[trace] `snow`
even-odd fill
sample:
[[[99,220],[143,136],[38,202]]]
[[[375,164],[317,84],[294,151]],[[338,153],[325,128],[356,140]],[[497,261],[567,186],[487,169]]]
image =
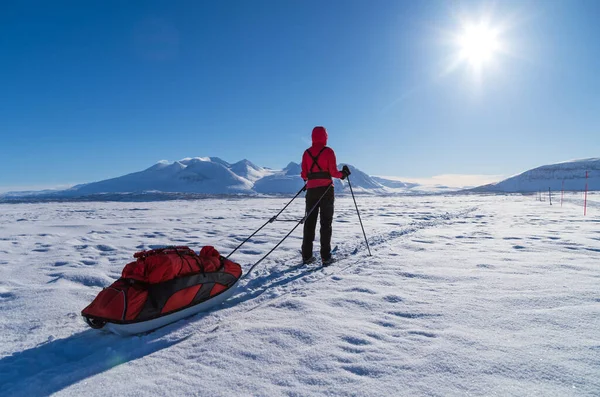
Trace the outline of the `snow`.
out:
[[[213,245],[226,254],[284,206],[289,198],[239,198],[141,203],[90,202],[86,203],[0,204],[0,385],[3,396],[78,395],[203,395],[309,396],[326,395],[453,396],[476,395],[523,396],[596,396],[600,394],[600,266],[600,193],[588,194],[588,216],[582,216],[582,194],[566,194],[563,205],[537,201],[535,195],[463,195],[384,197],[362,196],[357,199],[373,255],[368,257],[351,197],[337,197],[334,236],[338,261],[330,267],[299,266],[300,229],[262,263],[223,306],[144,335],[125,338],[89,329],[78,315],[100,290],[116,279],[135,251],[164,245],[186,244],[198,250],[204,245]],[[288,222],[274,222],[231,257],[248,269],[294,225]],[[304,211],[301,198],[281,218],[298,219]]]
[[[413,187],[418,186],[418,184],[413,184],[409,183],[399,180],[392,179],[390,178],[373,176],[372,179],[377,182],[385,186],[392,188],[401,189],[405,188],[406,189]]]
[[[244,159],[234,164],[230,167],[231,171],[240,176],[252,182],[255,182],[269,175],[273,174],[273,171],[265,169],[261,167],[257,166],[248,160]]]

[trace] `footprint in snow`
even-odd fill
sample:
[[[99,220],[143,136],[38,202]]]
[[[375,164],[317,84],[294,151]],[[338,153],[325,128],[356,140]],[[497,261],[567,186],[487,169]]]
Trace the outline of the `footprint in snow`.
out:
[[[383,299],[388,302],[393,303],[398,303],[403,301],[404,300],[400,297],[396,295],[388,295],[383,298]]]
[[[48,284],[55,283],[62,279],[89,287],[106,287],[109,283],[105,279],[101,277],[88,275],[74,274],[55,273],[53,274],[49,274],[50,277],[55,277],[54,279],[49,281]]]
[[[105,252],[109,252],[114,251],[117,249],[113,247],[112,246],[100,244],[101,245],[97,245],[96,248],[97,249],[100,251]]]
[[[350,336],[345,336],[341,338],[341,339],[348,343],[352,345],[358,346],[362,346],[369,345],[372,343],[367,340],[362,338]]]
[[[365,335],[373,339],[378,340],[383,340],[384,338],[385,337],[381,334],[373,333],[368,333]]]
[[[394,312],[389,312],[387,313],[398,317],[413,319],[435,316],[435,315],[423,313],[412,313],[397,311],[392,311]]]
[[[494,266],[489,264],[478,264],[477,267],[481,268],[485,268],[490,269],[494,268]]]
[[[14,293],[7,291],[3,292],[0,292],[0,302],[3,302],[12,300],[16,298],[16,296]]]
[[[366,288],[360,287],[356,287],[354,288],[348,289],[343,292],[356,292],[370,294],[376,294],[376,292]]]
[[[357,347],[358,346],[341,346],[341,348],[344,352],[349,353],[356,354],[360,354],[365,353],[365,349]]]
[[[287,309],[295,311],[300,311],[304,309],[306,305],[303,303],[299,301],[289,300],[285,300],[285,301],[269,305],[271,307],[283,309]]]
[[[422,331],[408,331],[408,334],[412,335],[423,336],[429,338],[435,338],[438,336],[435,334],[430,332]]]
[[[360,376],[364,376],[372,378],[376,378],[383,375],[383,371],[375,367],[366,366],[362,365],[345,365],[341,368],[355,375]]]
[[[252,255],[257,255],[261,254],[261,252],[254,250],[248,249],[244,249],[239,251],[243,254]]]
[[[379,320],[372,322],[375,324],[385,328],[396,328],[397,326],[397,325],[391,322]]]

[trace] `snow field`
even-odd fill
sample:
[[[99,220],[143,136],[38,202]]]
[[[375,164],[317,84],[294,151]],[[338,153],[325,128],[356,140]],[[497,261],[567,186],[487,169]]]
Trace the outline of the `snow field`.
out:
[[[585,219],[576,203],[550,206],[529,196],[449,196],[357,198],[373,256],[368,258],[351,197],[337,199],[333,244],[338,246],[338,262],[327,269],[299,265],[300,228],[245,281],[233,297],[220,308],[176,323],[149,334],[125,338],[88,329],[78,315],[102,287],[116,279],[135,251],[164,245],[185,244],[198,250],[204,245],[213,245],[225,255],[281,208],[289,199],[234,199],[144,203],[79,203],[2,205],[0,213],[0,385],[4,395],[177,395],[304,396],[319,395],[462,396],[466,395],[591,396],[600,394],[600,289],[600,219],[596,207],[589,207]],[[294,226],[288,221],[269,225],[231,258],[247,269]],[[294,220],[303,214],[301,199],[281,218]]]

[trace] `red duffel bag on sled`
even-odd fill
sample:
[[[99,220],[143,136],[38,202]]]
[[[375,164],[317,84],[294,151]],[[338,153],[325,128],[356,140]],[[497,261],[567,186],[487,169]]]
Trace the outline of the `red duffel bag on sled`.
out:
[[[232,295],[242,274],[241,266],[221,256],[213,246],[204,246],[198,255],[187,246],[177,246],[139,252],[134,255],[135,261],[126,265],[122,272],[122,276],[110,286],[102,290],[92,302],[81,312],[84,319],[92,328],[103,329],[119,334],[128,335],[147,332],[215,306],[221,303]]]

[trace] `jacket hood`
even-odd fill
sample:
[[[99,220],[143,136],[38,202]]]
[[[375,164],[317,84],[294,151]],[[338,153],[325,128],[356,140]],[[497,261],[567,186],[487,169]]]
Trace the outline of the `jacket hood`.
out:
[[[313,145],[324,145],[324,147],[327,143],[328,135],[326,130],[325,127],[319,126],[317,126],[313,128],[312,135],[312,141]]]

